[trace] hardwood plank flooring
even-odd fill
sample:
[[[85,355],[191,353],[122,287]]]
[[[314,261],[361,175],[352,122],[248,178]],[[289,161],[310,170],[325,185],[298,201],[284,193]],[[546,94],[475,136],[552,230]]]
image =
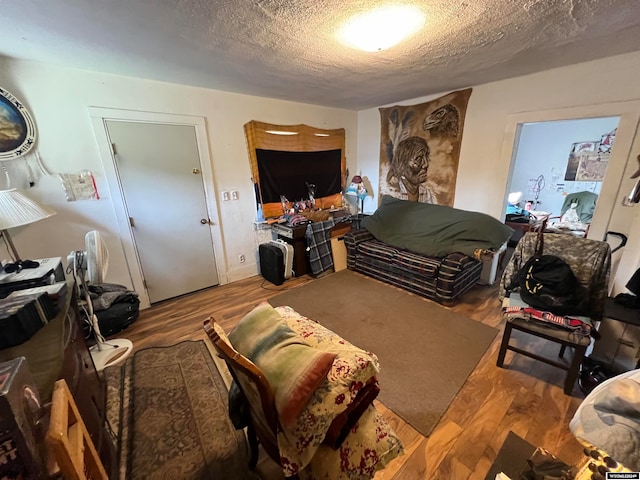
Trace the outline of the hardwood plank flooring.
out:
[[[495,365],[503,327],[497,295],[498,286],[476,286],[463,297],[461,303],[449,308],[474,320],[498,328],[500,332],[430,436],[425,438],[379,402],[375,403],[405,444],[406,454],[393,461],[376,476],[377,480],[408,480],[417,479],[469,480],[484,479],[510,429],[533,444],[547,448],[571,465],[583,459],[582,448],[568,429],[570,419],[584,397],[576,386],[572,397],[564,395],[562,389],[564,372],[523,356],[508,352],[503,370]],[[147,347],[171,345],[186,339],[205,339],[202,322],[211,315],[227,331],[231,330],[244,314],[260,302],[286,290],[298,287],[314,280],[309,276],[293,278],[280,286],[274,286],[259,275],[233,283],[208,289],[157,304],[141,312],[139,320],[117,336],[131,339],[136,351]],[[534,339],[547,354],[548,342]]]

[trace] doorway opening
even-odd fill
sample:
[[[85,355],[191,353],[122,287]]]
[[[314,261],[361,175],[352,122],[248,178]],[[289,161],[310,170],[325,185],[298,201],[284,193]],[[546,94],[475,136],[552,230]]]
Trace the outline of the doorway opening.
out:
[[[599,193],[593,219],[589,227],[588,238],[607,241],[607,231],[614,231],[627,235],[629,239],[628,246],[613,254],[610,281],[610,289],[614,294],[618,293],[639,265],[640,249],[634,247],[640,239],[634,232],[638,232],[638,224],[640,218],[635,215],[634,209],[622,206],[622,200],[629,190],[627,185],[629,181],[625,176],[625,171],[633,171],[637,168],[632,150],[640,122],[640,100],[578,106],[549,110],[515,113],[507,117],[501,159],[508,168],[503,196],[503,213],[509,204],[507,198],[511,188],[519,138],[523,125],[536,123],[583,119],[596,119],[608,117],[618,117],[619,121],[604,180]],[[618,247],[619,241],[613,238],[612,248]],[[549,184],[553,183],[550,177]]]
[[[531,213],[538,218],[546,218],[558,229],[580,236],[586,236],[595,215],[597,201],[604,183],[620,119],[619,115],[606,117],[523,123],[519,125],[515,143],[512,170],[507,189],[509,195],[507,204],[506,215],[521,214],[525,217]],[[611,213],[600,209],[597,214],[607,216]]]

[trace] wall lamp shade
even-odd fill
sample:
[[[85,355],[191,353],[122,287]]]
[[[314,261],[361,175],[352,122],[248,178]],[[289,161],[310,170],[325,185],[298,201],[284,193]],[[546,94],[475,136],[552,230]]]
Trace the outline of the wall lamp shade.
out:
[[[640,471],[640,370],[632,370],[609,379],[597,386],[583,401],[577,410],[569,425],[574,436],[583,443],[591,445],[604,452],[617,462],[632,471]]]
[[[362,201],[367,196],[368,192],[364,184],[361,176],[357,175],[352,178],[351,183],[347,189],[346,194],[356,196]]]
[[[508,203],[512,205],[516,205],[521,200],[522,196],[522,192],[518,191],[519,192],[512,192],[508,194]]]
[[[352,179],[350,184],[345,193],[347,195],[357,197],[356,204],[358,208],[358,212],[363,212],[364,206],[364,201],[368,193],[362,178],[360,175],[355,175]],[[359,199],[360,201],[360,205],[357,205]]]
[[[8,229],[30,224],[51,216],[56,213],[46,208],[41,206],[15,189],[9,189],[0,191],[0,231],[13,255],[15,263],[5,266],[6,272],[17,271],[23,268],[36,267],[35,262],[31,262],[27,261],[23,262],[18,253],[9,234]]]

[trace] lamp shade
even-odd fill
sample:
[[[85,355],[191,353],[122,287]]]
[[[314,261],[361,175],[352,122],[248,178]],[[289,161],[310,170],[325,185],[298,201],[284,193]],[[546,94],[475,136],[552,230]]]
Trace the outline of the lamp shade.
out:
[[[53,211],[41,206],[24,195],[15,189],[9,189],[0,191],[0,230],[4,230],[36,222],[55,214]]]
[[[520,200],[522,197],[522,192],[518,191],[519,192],[513,192],[509,193],[508,198],[508,203],[512,205],[516,205]]]

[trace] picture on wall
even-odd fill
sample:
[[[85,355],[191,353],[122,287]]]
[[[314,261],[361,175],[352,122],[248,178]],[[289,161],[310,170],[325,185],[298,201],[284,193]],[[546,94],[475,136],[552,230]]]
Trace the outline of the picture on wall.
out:
[[[0,160],[6,160],[15,158],[25,155],[35,144],[35,125],[28,111],[22,103],[14,96],[9,92],[0,87]]]
[[[387,195],[407,200],[453,206],[459,157],[465,114],[472,89],[453,92],[432,101],[416,105],[380,108],[381,122],[380,167],[380,197]]]
[[[598,148],[598,151],[602,153],[610,153],[612,147],[615,140],[616,132],[617,132],[617,128],[612,131],[606,134],[602,135]]]
[[[578,169],[576,173],[575,180],[578,181],[603,181],[605,176],[609,158],[609,154],[597,154],[581,155],[580,157]]]
[[[603,181],[605,176],[612,147],[615,139],[616,129],[612,130],[614,131],[602,135],[600,140],[573,143],[570,151],[564,179],[567,181]]]

